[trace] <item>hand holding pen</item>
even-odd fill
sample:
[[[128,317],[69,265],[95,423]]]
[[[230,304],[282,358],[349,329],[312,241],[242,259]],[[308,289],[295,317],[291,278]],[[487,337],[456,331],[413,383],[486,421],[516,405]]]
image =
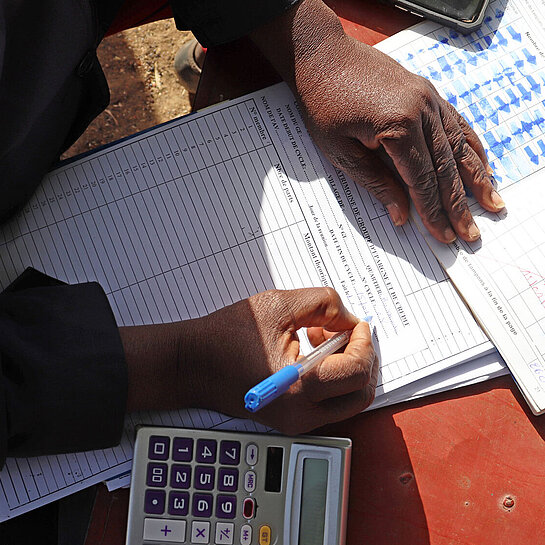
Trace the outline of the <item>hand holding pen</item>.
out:
[[[349,341],[352,331],[348,330],[346,331],[338,332],[324,341],[317,347],[307,355],[302,357],[295,362],[286,366],[265,379],[248,391],[245,396],[245,408],[251,412],[256,412],[283,394],[300,378],[313,369],[327,357],[346,345]],[[370,324],[372,320],[372,316],[367,316],[362,320]]]
[[[348,418],[362,411],[372,402],[378,375],[378,362],[374,349],[368,324],[359,320],[345,308],[337,292],[330,288],[306,288],[293,290],[270,290],[257,294],[198,319],[185,321],[178,325],[171,325],[178,339],[176,346],[179,362],[175,377],[170,382],[176,399],[172,402],[168,395],[164,396],[165,408],[180,406],[204,407],[234,416],[254,419],[283,433],[295,435],[334,422]],[[280,397],[255,413],[249,413],[244,407],[244,396],[250,388],[298,359],[300,354],[300,345],[297,331],[305,327],[311,344],[317,346],[338,332],[351,331],[348,344],[343,349],[329,355],[299,379]],[[157,380],[156,373],[150,373],[148,379],[150,383]]]

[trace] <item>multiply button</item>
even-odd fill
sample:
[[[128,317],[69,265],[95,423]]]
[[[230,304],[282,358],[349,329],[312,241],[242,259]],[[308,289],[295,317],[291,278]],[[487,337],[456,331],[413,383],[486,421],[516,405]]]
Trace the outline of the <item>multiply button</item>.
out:
[[[251,493],[255,490],[256,486],[256,476],[255,472],[251,471],[247,471],[244,476],[244,488],[246,492]]]
[[[192,521],[191,543],[196,543],[205,544],[209,543],[210,533],[210,522]]]
[[[258,448],[256,444],[248,444],[246,448],[246,461],[247,465],[253,466],[257,463],[258,459]]]
[[[248,545],[251,543],[252,539],[252,527],[248,524],[246,524],[241,527],[240,537],[240,541],[241,545]]]

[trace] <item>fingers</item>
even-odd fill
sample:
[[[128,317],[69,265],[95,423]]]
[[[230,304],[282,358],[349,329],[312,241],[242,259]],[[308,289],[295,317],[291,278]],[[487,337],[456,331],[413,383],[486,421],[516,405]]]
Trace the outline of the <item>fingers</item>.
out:
[[[427,130],[423,131],[428,135],[427,141],[434,163],[441,202],[450,223],[456,233],[463,239],[470,242],[480,238],[480,232],[472,217],[454,153],[454,149],[458,150],[464,147],[470,149],[460,128],[456,131],[453,126],[449,132],[451,139],[447,138],[446,131],[438,114],[430,118]],[[484,173],[484,168],[475,154],[474,154],[483,171]]]
[[[407,221],[409,213],[409,205],[406,193],[391,172],[374,151],[367,149],[362,143],[355,139],[348,139],[343,142],[342,152],[331,158],[334,164],[348,174],[355,182],[364,187],[386,207],[394,225],[398,226],[402,225]]]
[[[346,308],[337,292],[332,288],[322,288],[306,288],[294,290],[274,291],[281,298],[276,304],[285,309],[283,313],[278,311],[277,315],[280,319],[289,320],[294,328],[319,326],[332,331],[340,331],[352,329],[360,320],[349,312]],[[286,325],[281,323],[281,327],[287,327]]]
[[[458,170],[465,186],[468,187],[480,204],[488,211],[497,212],[504,208],[505,204],[494,188],[491,177],[492,171],[489,165],[484,148],[478,137],[466,121],[452,105],[446,102],[448,111],[443,114],[443,124],[455,157]]]
[[[444,208],[435,166],[421,125],[415,125],[409,130],[397,131],[395,136],[382,137],[380,140],[385,150],[392,159],[394,164],[400,175],[408,187],[410,196],[418,213],[429,232],[438,240],[445,243],[451,243],[456,237]]]
[[[370,381],[373,373],[374,367],[378,363],[372,341],[371,331],[367,322],[359,322],[353,330],[348,344],[342,353],[336,353],[329,356],[320,364],[302,378],[302,394],[315,403],[328,399],[346,395],[364,388]]]

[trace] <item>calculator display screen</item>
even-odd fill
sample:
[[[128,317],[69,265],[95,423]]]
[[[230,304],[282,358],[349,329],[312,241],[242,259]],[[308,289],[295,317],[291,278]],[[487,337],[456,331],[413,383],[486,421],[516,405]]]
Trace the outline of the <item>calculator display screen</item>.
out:
[[[327,494],[328,467],[329,465],[328,460],[324,459],[305,458],[303,466],[303,475],[299,537],[299,545],[323,545]]]

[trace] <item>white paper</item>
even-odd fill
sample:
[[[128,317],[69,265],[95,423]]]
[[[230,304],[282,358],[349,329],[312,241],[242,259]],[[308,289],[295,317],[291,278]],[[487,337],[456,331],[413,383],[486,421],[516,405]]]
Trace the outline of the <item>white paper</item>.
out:
[[[333,168],[315,148],[302,124],[294,99],[285,85],[279,85],[148,131],[57,169],[48,176],[23,211],[0,231],[0,287],[5,287],[30,265],[69,283],[98,280],[107,293],[119,326],[195,318],[270,287],[291,288],[322,285],[335,287],[355,314],[374,316],[381,362],[379,396],[448,368],[493,352],[493,347],[461,301],[414,224],[394,229],[384,208],[359,187]],[[133,427],[136,423],[257,429],[252,422],[234,420],[206,411],[180,411],[173,413],[130,415],[121,446],[103,451],[29,459],[9,459],[0,475],[0,508],[8,504],[3,517],[13,516],[86,486],[127,471],[131,464]]]
[[[545,108],[543,104],[545,79],[545,7],[542,2],[532,0],[492,1],[481,32],[466,37],[432,24],[425,24],[382,43],[380,47],[417,72],[430,78],[442,94],[459,109],[483,141],[498,184],[498,189],[507,205],[506,211],[499,214],[486,213],[475,203],[470,207],[483,236],[479,242],[472,244],[459,241],[449,246],[440,245],[427,234],[427,240],[505,360],[534,413],[539,414],[545,411],[545,282],[544,226],[545,214],[543,184],[545,177]]]

